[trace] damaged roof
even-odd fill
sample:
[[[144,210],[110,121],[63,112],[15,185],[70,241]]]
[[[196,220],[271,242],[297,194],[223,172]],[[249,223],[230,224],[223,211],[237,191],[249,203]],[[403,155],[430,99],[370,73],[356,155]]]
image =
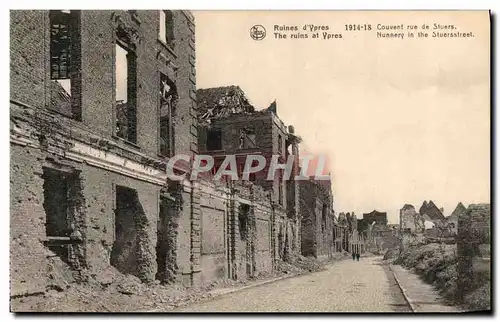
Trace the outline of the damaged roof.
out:
[[[272,102],[267,109],[257,111],[255,107],[250,102],[243,90],[238,85],[231,85],[229,86],[217,87],[197,90],[197,110],[199,120],[210,122],[210,119],[217,118],[222,118],[230,115],[239,114],[252,114],[273,112],[277,115],[276,108],[276,101]]]
[[[235,85],[226,86],[204,89],[197,89],[197,98],[198,114],[202,115],[211,110],[216,114],[227,114],[247,112],[251,113],[255,111],[254,107],[250,102],[241,88]]]

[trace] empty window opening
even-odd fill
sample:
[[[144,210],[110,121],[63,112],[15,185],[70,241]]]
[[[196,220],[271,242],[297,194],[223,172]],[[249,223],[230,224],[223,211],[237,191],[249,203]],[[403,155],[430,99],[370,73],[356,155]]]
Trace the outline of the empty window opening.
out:
[[[169,265],[175,264],[174,253],[171,246],[173,244],[174,230],[172,226],[172,219],[175,218],[175,213],[174,200],[161,195],[160,199],[158,225],[157,226],[157,244],[156,248],[157,256],[157,268],[156,279],[167,283],[172,277],[172,269]]]
[[[208,130],[207,137],[207,150],[211,151],[216,150],[222,150],[222,133],[221,129],[213,128]]]
[[[115,238],[110,258],[110,264],[122,273],[134,275],[142,279],[143,267],[147,265],[147,255],[142,253],[148,250],[147,244],[148,240],[146,229],[147,220],[136,191],[126,187],[116,186],[115,232]]]
[[[322,227],[322,233],[325,233],[326,229],[327,219],[327,206],[328,205],[324,204],[322,206]]]
[[[279,154],[283,154],[283,138],[281,134],[278,134],[278,152]]]
[[[159,117],[160,121],[159,129],[160,151],[160,155],[165,156],[173,156],[174,138],[174,122],[175,110],[177,99],[177,90],[175,84],[168,77],[161,73],[160,74],[160,113]]]
[[[278,178],[278,201],[279,205],[283,205],[284,203],[284,186],[283,175],[281,171]]]
[[[117,123],[116,128],[116,135],[121,138],[132,143],[136,143],[137,136],[136,131],[137,118],[136,111],[136,60],[135,53],[123,42],[118,39],[117,38],[115,59],[116,109],[116,119]]]
[[[49,85],[50,101],[50,108],[66,116],[77,120],[81,120],[81,114],[80,103],[72,99],[72,91],[73,83],[77,82],[77,75],[72,71],[78,68],[79,58],[77,54],[79,38],[78,32],[79,16],[77,11],[61,10],[52,10],[49,12],[50,28],[50,81]]]
[[[255,129],[253,128],[246,128],[240,130],[239,144],[239,148],[242,149],[255,148],[256,146],[256,138]]]
[[[171,11],[167,10],[160,10],[160,17],[159,36],[160,40],[164,42],[166,44],[173,48],[174,44],[173,43],[174,36],[173,38],[173,15]]]
[[[242,241],[246,241],[248,237],[248,219],[250,208],[250,206],[246,204],[241,204],[239,208],[238,220],[239,224],[239,230],[240,236]]]
[[[44,166],[42,178],[44,179],[43,187],[44,191],[44,201],[43,205],[46,216],[46,232],[47,240],[46,244],[48,248],[68,264],[72,264],[72,254],[77,250],[72,248],[72,244],[80,243],[81,239],[75,234],[77,231],[75,226],[76,206],[78,202],[77,198],[79,197],[78,175],[72,172],[61,171]]]

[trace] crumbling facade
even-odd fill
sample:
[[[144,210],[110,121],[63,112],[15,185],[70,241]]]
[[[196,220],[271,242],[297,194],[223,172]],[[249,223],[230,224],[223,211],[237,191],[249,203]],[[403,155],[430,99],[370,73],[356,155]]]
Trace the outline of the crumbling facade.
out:
[[[333,194],[331,189],[331,185],[323,184],[312,178],[308,180],[299,180],[300,192],[301,234],[301,251],[302,255],[307,256],[321,257],[330,256],[335,251],[334,244],[334,222],[333,201]]]
[[[273,271],[277,260],[285,260],[291,252],[299,253],[301,248],[300,186],[295,180],[283,181],[279,171],[275,180],[266,180],[260,173],[248,180],[215,182],[209,178],[174,180],[167,176],[167,164],[175,155],[182,154],[191,158],[200,153],[213,155],[216,159],[222,154],[246,155],[257,152],[268,158],[277,154],[282,165],[290,154],[298,157],[299,137],[277,117],[275,102],[265,111],[255,111],[235,87],[215,105],[207,102],[196,90],[194,17],[187,11],[152,10],[148,11],[124,10],[80,11],[57,10],[53,11],[11,11],[10,186],[10,247],[11,297],[42,293],[52,286],[59,273],[78,282],[96,281],[108,286],[115,277],[131,274],[145,283],[161,282],[196,286],[222,279],[243,280]],[[328,215],[323,237],[334,234],[331,191],[323,195],[318,211]],[[191,172],[189,163],[176,162],[173,167],[174,174]],[[324,241],[317,254],[328,254],[327,245]],[[298,164],[293,164],[292,178],[298,174]]]
[[[458,233],[456,238],[457,246],[458,268],[457,266],[458,278],[458,295],[462,296],[468,293],[474,285],[471,282],[478,270],[477,263],[484,262],[490,267],[487,270],[488,274],[491,274],[491,262],[490,258],[491,238],[491,208],[490,204],[471,204],[465,212],[461,212],[458,218]]]
[[[405,204],[400,210],[400,214],[399,218],[400,222],[399,227],[401,232],[408,233],[423,233],[424,229],[424,224],[423,220],[416,211],[413,205]]]
[[[274,180],[268,180],[268,174],[273,156],[278,155],[278,164],[286,164],[288,155],[293,154],[298,158],[298,145],[299,141],[293,132],[293,127],[286,127],[277,115],[276,102],[272,103],[267,109],[258,111],[250,103],[244,92],[237,86],[228,86],[198,90],[198,143],[200,150],[200,154],[211,155],[214,159],[213,175],[219,170],[227,155],[235,155],[239,181],[249,182],[264,189],[268,194],[263,202],[272,202],[275,226],[272,236],[276,248],[274,252],[278,258],[283,259],[291,252],[300,253],[300,228],[298,203],[299,193],[298,187],[293,180],[284,180],[283,170],[277,170],[274,174]],[[248,178],[243,178],[245,161],[249,155],[262,155],[266,161],[265,168],[254,174],[248,174]],[[298,162],[293,164],[292,179],[298,172]],[[218,183],[228,183],[232,179],[225,177]]]
[[[194,17],[187,11],[11,11],[11,96],[10,103],[11,181],[11,295],[35,293],[50,285],[50,273],[56,265],[67,265],[78,279],[99,278],[100,274],[111,267],[123,274],[133,274],[146,283],[155,280],[184,282],[189,285],[199,280],[199,253],[197,223],[201,218],[190,209],[196,208],[195,187],[191,182],[167,182],[166,162],[173,153],[197,154],[196,120],[195,77]]]

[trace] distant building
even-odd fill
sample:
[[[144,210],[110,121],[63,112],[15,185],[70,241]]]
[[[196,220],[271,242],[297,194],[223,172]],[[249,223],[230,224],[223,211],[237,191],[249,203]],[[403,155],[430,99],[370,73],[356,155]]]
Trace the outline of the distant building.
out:
[[[289,203],[286,197],[295,198],[295,196],[286,191],[293,189],[296,193],[298,188],[291,184],[291,180],[285,181],[281,180],[283,175],[282,170],[276,171],[276,177],[274,181],[266,180],[273,155],[279,155],[279,164],[286,163],[287,155],[292,154],[298,156],[298,144],[293,133],[293,126],[287,127],[277,115],[275,101],[267,109],[256,110],[239,86],[227,86],[197,90],[198,108],[197,112],[199,121],[198,131],[198,144],[200,153],[213,156],[215,160],[213,171],[217,171],[227,155],[236,155],[239,179],[242,177],[247,155],[262,155],[266,160],[266,166],[263,170],[249,176],[249,180],[272,192],[272,199],[285,210],[289,208],[289,217],[296,217],[298,210],[293,202]]]
[[[458,204],[450,216],[446,217],[446,220],[447,226],[449,230],[452,235],[456,235],[458,231],[458,220],[459,216],[467,211],[466,207],[460,202]]]
[[[252,105],[243,90],[238,85],[231,85],[197,90],[198,112],[198,146],[200,154],[209,155],[214,158],[213,176],[219,170],[228,155],[235,155],[239,180],[243,179],[245,163],[249,155],[256,155],[263,156],[267,162],[265,168],[258,172],[249,174],[246,180],[268,191],[275,208],[275,212],[279,218],[278,240],[280,254],[285,253],[285,247],[289,247],[294,252],[300,252],[299,187],[296,180],[283,180],[284,169],[276,170],[274,180],[267,180],[269,170],[273,156],[278,154],[278,163],[285,164],[289,155],[294,155],[297,162],[293,165],[292,178],[299,173],[298,163],[299,153],[298,144],[300,140],[294,133],[293,126],[286,126],[277,114],[277,105],[275,101],[266,109],[258,110]],[[222,178],[223,182],[229,178]]]
[[[400,210],[400,223],[399,227],[401,232],[406,233],[419,233],[423,232],[425,228],[424,226],[424,222],[420,215],[416,211],[413,205],[409,204],[405,204]]]
[[[419,210],[419,214],[426,220],[433,222],[436,225],[442,225],[446,220],[443,214],[443,208],[438,208],[431,199],[429,202],[424,201],[422,205]]]
[[[388,221],[387,218],[387,213],[385,212],[380,212],[376,210],[371,211],[373,212],[363,214],[363,219],[359,222],[358,223],[358,230],[364,232],[368,229],[368,227],[374,223],[379,226],[387,226]]]

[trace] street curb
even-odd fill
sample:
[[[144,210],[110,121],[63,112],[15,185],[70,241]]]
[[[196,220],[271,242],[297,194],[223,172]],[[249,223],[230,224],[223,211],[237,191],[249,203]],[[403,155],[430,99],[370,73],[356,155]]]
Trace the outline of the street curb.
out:
[[[300,274],[300,273],[284,276],[278,277],[273,279],[267,280],[253,284],[247,285],[237,288],[233,288],[223,292],[216,292],[212,291],[208,292],[209,297],[201,300],[200,302],[209,301],[220,297],[229,294],[241,291],[247,289],[273,283],[282,280],[314,273],[315,272],[309,272]],[[186,302],[188,303],[183,303],[169,310],[159,309],[144,311],[142,312],[149,313],[163,313],[174,312],[175,309],[193,304],[193,302]]]
[[[398,286],[402,292],[403,296],[410,307],[412,311],[412,312],[417,313],[419,313],[418,312],[411,299],[408,295],[406,290],[405,289],[402,285],[397,276],[397,275],[393,269],[393,265],[389,263],[389,267],[391,271],[392,272]]]
[[[242,286],[242,287],[230,289],[226,291],[222,292],[215,292],[211,291],[207,293],[211,295],[211,298],[214,298],[228,294],[234,293],[240,291],[250,288],[264,285],[276,282],[282,280],[312,273],[313,272],[307,272],[309,273],[301,274],[293,274],[279,277],[272,279],[254,283],[252,284]]]
[[[208,292],[211,296],[211,300],[220,296],[244,290],[249,288],[256,287],[264,285],[291,278],[300,276],[304,276],[319,272],[321,272],[327,270],[327,266],[329,266],[333,265],[339,261],[334,261],[336,262],[331,262],[326,264],[322,269],[315,271],[311,271],[300,273],[292,273],[292,274],[279,277],[273,279],[267,280],[261,282],[257,282],[253,284],[247,285],[241,287],[228,290],[229,291],[215,293],[215,295],[213,291]]]
[[[295,277],[304,276],[323,271],[327,269],[326,267],[334,264],[339,261],[334,262],[328,263],[325,267],[317,271],[312,271],[300,273],[296,273],[284,276],[279,277],[272,279],[254,283],[254,284],[247,285],[237,288],[230,289],[224,292],[219,292],[215,293],[214,291],[207,292],[211,297],[203,299],[199,302],[209,301],[220,297],[229,294],[241,291],[247,289],[264,285],[273,283],[279,281]],[[175,309],[193,304],[193,302],[189,302],[187,303],[183,303],[170,310],[159,309],[144,311],[141,312],[148,313],[163,313],[174,312]],[[341,261],[345,259],[341,259]]]

